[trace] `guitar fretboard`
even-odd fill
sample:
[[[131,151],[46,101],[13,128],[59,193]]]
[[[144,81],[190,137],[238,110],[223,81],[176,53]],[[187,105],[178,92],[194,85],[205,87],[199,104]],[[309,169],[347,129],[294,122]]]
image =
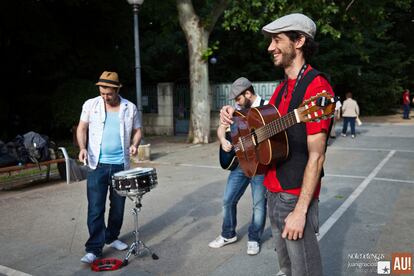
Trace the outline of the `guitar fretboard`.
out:
[[[296,118],[295,113],[296,112],[292,111],[290,112],[284,116],[277,119],[255,130],[254,133],[255,134],[257,138],[257,142],[259,143],[270,138],[271,137],[283,131],[296,124],[297,122]]]

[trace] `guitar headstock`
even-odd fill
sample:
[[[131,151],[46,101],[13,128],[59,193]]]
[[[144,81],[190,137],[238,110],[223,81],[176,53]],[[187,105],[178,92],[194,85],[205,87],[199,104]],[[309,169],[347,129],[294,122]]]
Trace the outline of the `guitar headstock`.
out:
[[[332,118],[334,114],[336,103],[339,99],[333,96],[324,90],[316,95],[306,100],[297,108],[296,113],[298,117],[300,122],[318,122],[325,119]]]

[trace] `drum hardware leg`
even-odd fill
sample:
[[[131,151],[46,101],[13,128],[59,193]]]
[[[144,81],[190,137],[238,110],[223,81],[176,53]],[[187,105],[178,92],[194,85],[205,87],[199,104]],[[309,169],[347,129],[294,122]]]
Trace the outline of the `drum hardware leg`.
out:
[[[128,196],[130,199],[134,201],[135,205],[135,206],[132,210],[132,214],[134,217],[134,224],[135,228],[133,232],[134,237],[134,241],[131,245],[125,257],[123,262],[124,266],[128,265],[128,260],[133,253],[136,256],[144,256],[144,252],[148,252],[154,260],[159,259],[159,257],[154,253],[152,251],[149,247],[147,247],[143,241],[139,239],[138,215],[140,211],[142,206],[141,201],[142,195],[138,194],[139,195],[136,195],[134,199],[132,197]]]

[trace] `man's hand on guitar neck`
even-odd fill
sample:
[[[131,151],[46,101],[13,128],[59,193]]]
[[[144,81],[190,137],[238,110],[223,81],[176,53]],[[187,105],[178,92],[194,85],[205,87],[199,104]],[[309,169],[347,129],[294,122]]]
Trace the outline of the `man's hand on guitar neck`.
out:
[[[229,105],[225,105],[227,106],[223,106],[220,111],[220,122],[225,125],[233,124],[233,123],[232,119],[235,108]]]

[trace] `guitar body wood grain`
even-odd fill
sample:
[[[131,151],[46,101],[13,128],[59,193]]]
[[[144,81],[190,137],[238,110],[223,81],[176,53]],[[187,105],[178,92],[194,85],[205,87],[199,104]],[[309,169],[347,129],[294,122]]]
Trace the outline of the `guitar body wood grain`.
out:
[[[237,127],[232,129],[231,135],[232,137],[232,142],[235,146],[238,142],[241,147],[236,152],[240,165],[246,176],[251,177],[257,174],[264,174],[269,163],[276,159],[285,159],[288,154],[287,134],[284,131],[260,143],[257,143],[257,135],[252,135],[256,129],[262,127],[268,123],[275,120],[281,116],[273,105],[266,105],[266,106],[255,108],[251,108],[246,116],[239,112],[235,112],[233,119],[234,123]],[[239,137],[243,137],[243,142],[239,143]]]

